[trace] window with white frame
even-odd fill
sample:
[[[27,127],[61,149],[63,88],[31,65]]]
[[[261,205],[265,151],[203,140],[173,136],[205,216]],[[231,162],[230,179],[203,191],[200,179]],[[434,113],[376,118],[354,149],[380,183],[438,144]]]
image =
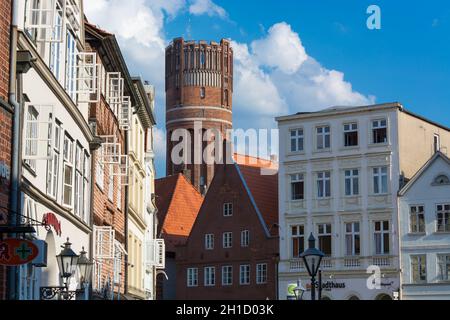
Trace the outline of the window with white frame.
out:
[[[115,243],[114,248],[115,251],[113,261],[113,278],[114,284],[118,284],[121,283],[122,267],[122,252],[118,243],[117,240],[114,240]]]
[[[104,165],[98,157],[97,156],[96,162],[96,166],[95,171],[96,169],[95,176],[95,180],[98,187],[103,190],[104,186]],[[98,153],[101,151],[97,151]]]
[[[188,268],[187,271],[187,287],[197,287],[198,285],[198,268]]]
[[[425,232],[425,225],[424,206],[422,205],[413,205],[415,206],[410,206],[410,233],[421,233]]]
[[[249,246],[250,236],[250,231],[248,230],[245,230],[241,231],[241,247],[247,247]]]
[[[233,277],[233,267],[231,266],[222,266],[222,284],[223,286],[227,286],[232,285]]]
[[[345,147],[358,146],[358,124],[356,123],[346,123],[348,124],[344,124],[344,145]]]
[[[331,196],[331,175],[330,171],[325,171],[323,172],[318,172],[317,175],[317,197],[320,198],[326,198]]]
[[[83,199],[84,195],[83,190],[83,161],[84,155],[82,146],[77,142],[75,152],[75,181],[74,208],[75,214],[81,218],[83,218],[84,209],[83,207],[84,203]]]
[[[439,254],[437,255],[438,261],[438,277],[439,281],[450,281],[450,254]]]
[[[47,162],[47,194],[56,200],[58,196],[58,182],[60,174],[59,170],[60,160],[60,155],[61,129],[61,124],[57,119],[55,125],[55,130],[53,138],[54,139],[53,154],[53,158]]]
[[[223,235],[223,248],[231,248],[232,246],[232,232],[224,232]]]
[[[389,221],[375,221],[374,224],[374,234],[375,250],[375,254],[378,255],[382,255],[389,254],[390,250],[390,234]]]
[[[380,119],[376,120],[372,120],[372,143],[374,144],[387,143],[387,120],[385,119]]]
[[[113,165],[109,165],[108,186],[108,199],[112,202],[114,202],[114,169]]]
[[[61,58],[62,52],[62,45],[61,41],[52,41],[50,47],[50,64],[49,66],[56,79],[61,83],[62,82],[61,67],[63,62]],[[56,0],[56,10],[54,20],[55,27],[53,31],[53,37],[56,39],[62,39],[63,34],[63,21],[64,21],[63,17],[64,13],[63,10],[63,6]]]
[[[327,256],[331,256],[332,252],[332,225],[328,223],[322,223],[317,225],[318,234],[319,250],[320,250]]]
[[[300,152],[304,150],[304,133],[303,129],[292,129],[294,130],[290,130],[290,148],[291,152]]]
[[[244,265],[240,265],[240,285],[249,285],[250,283],[250,265],[246,264]]]
[[[256,265],[256,283],[259,284],[263,284],[267,283],[267,263],[261,263]]]
[[[304,246],[305,235],[304,232],[304,225],[292,225],[290,228],[291,245],[292,251],[292,258],[299,258],[301,253],[304,252],[305,247]]]
[[[75,37],[74,36],[71,31],[67,30],[66,41],[66,89],[72,99],[76,104],[77,100],[77,81],[75,71],[76,73],[77,57],[78,51]]]
[[[346,255],[349,256],[359,256],[360,254],[360,223],[358,222],[348,222],[350,223],[345,223],[345,239]]]
[[[39,136],[38,132],[39,128],[38,120],[39,114],[36,108],[30,105],[27,111],[26,117],[28,121],[27,121],[25,133],[26,137],[25,150],[25,154],[30,155],[37,155]],[[26,159],[25,162],[28,166],[30,168],[34,171],[36,168],[36,160]]]
[[[208,250],[213,250],[214,248],[214,234],[206,234],[205,237],[205,249]]]
[[[354,196],[359,195],[359,170],[357,169],[348,169],[350,170],[345,170],[344,174],[345,176],[345,195],[348,196]]]
[[[90,157],[86,150],[84,154],[83,171],[83,181],[84,203],[84,221],[87,223],[91,222],[90,221],[90,215],[89,217],[90,209],[90,184],[91,174],[90,165],[91,167],[90,161]]]
[[[433,139],[433,145],[434,151],[435,153],[439,151],[440,151],[440,136],[438,134],[434,134]]]
[[[231,203],[224,203],[223,206],[223,216],[228,217],[233,215],[233,204]]]
[[[328,126],[321,126],[316,128],[317,145],[317,149],[319,150],[328,149],[330,148],[331,135],[330,134],[330,127]]]
[[[450,204],[439,204],[435,207],[437,208],[436,214],[437,232],[450,232]]]
[[[214,286],[215,284],[215,267],[205,267],[204,270],[204,285],[207,286]]]
[[[379,167],[373,168],[373,188],[374,194],[386,194],[388,191],[388,167],[384,166],[383,167]]]
[[[73,207],[73,190],[74,180],[73,182],[74,176],[73,153],[74,144],[73,139],[66,134],[65,134],[64,138],[63,153],[63,158],[64,162],[63,163],[64,172],[63,179],[64,177],[63,188],[63,204],[69,207]]]
[[[291,184],[290,182],[291,190],[291,200],[303,200],[304,198],[304,175],[302,174],[292,174],[293,175],[290,175]]]
[[[411,264],[411,282],[415,284],[421,283],[425,283],[427,280],[426,256],[427,255],[412,255],[410,256]]]

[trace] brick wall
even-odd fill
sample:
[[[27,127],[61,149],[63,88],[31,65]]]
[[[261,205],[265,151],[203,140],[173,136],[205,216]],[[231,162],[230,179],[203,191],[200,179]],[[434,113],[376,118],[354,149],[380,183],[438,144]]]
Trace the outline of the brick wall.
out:
[[[9,207],[10,182],[9,175],[11,163],[11,144],[12,116],[8,110],[2,106],[0,106],[0,163],[2,167],[2,173],[0,179],[0,208],[0,213],[4,218],[0,217],[0,223],[6,223],[5,219],[7,210],[3,208]],[[0,1],[0,101],[0,105],[8,100],[9,84],[9,62],[10,40],[11,3],[11,1]],[[0,265],[0,300],[6,300],[6,267]]]
[[[176,254],[176,298],[182,300],[198,299],[203,300],[239,300],[243,299],[254,300],[276,299],[276,269],[279,243],[277,237],[268,238],[266,234],[236,169],[233,165],[221,165],[216,168],[215,177],[206,196],[188,240],[185,246],[178,246]],[[262,263],[267,263],[267,282],[263,284],[256,284],[256,265]],[[242,264],[250,264],[250,285],[240,285],[239,269]],[[233,266],[232,285],[222,286],[221,266]],[[204,285],[204,267],[215,267],[215,286],[208,287]],[[187,268],[198,268],[198,287],[187,287]],[[226,249],[222,247],[222,236],[224,232],[233,232],[232,248]],[[250,230],[250,243],[248,247],[241,247],[241,230]],[[205,234],[214,234],[214,250],[205,250]],[[224,203],[233,203],[233,216],[224,218],[222,209]]]

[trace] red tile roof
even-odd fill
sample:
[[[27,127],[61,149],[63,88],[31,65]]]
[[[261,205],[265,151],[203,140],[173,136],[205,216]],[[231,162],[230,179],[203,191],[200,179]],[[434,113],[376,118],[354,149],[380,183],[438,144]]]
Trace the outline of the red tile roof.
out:
[[[278,235],[278,172],[277,174],[278,165],[276,162],[259,158],[234,154],[234,158],[253,198],[260,213],[266,224],[268,230],[271,235],[274,236]]]
[[[155,180],[156,205],[158,209],[158,233],[162,238],[166,240],[166,251],[174,251],[176,245],[185,243],[190,233],[198,214],[203,201],[203,197],[187,179],[181,174],[179,174]]]

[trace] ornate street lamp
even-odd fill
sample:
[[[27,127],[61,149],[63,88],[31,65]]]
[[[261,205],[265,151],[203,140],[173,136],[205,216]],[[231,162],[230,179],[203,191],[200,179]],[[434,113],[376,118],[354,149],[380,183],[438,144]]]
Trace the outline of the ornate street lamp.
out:
[[[309,246],[307,250],[303,252],[300,256],[303,260],[309,275],[311,278],[311,299],[315,301],[315,277],[319,269],[321,261],[324,256],[323,252],[315,248],[315,239],[312,232],[308,240]]]
[[[302,285],[300,280],[297,281],[297,285],[293,290],[293,291],[295,295],[296,300],[302,300],[303,295],[306,290]]]
[[[93,262],[92,262],[87,258],[86,253],[88,253],[84,250],[84,246],[83,248],[78,259],[78,266],[80,281],[80,283],[85,284],[90,282],[91,281],[92,273]]]
[[[64,286],[41,287],[40,290],[42,300],[52,300],[57,296],[61,299],[66,300],[70,300],[74,298],[78,292],[84,292],[84,283],[90,281],[92,267],[92,263],[87,258],[84,249],[78,256],[71,248],[71,244],[68,237],[66,244],[65,242],[61,252],[56,257],[61,277],[63,278]],[[69,291],[68,282],[69,279],[75,272],[78,265],[79,270],[80,280],[83,289],[74,291]]]
[[[67,238],[67,242],[64,245],[64,247],[60,254],[56,256],[57,261],[61,277],[63,278],[67,287],[67,282],[69,278],[73,275],[76,269],[79,257],[71,248],[71,243],[69,242],[69,238]]]

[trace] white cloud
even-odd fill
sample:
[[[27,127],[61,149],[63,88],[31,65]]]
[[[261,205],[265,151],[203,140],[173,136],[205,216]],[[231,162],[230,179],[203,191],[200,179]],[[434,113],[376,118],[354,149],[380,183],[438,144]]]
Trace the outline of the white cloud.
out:
[[[265,37],[251,42],[250,45],[233,42],[235,65],[234,84],[234,110],[247,112],[252,114],[243,122],[250,126],[257,126],[263,123],[274,123],[273,117],[280,115],[302,111],[312,111],[336,105],[343,105],[347,106],[371,104],[375,102],[375,96],[366,96],[354,90],[351,83],[345,80],[344,73],[336,70],[331,70],[324,67],[312,57],[308,56],[299,36],[287,23],[281,22],[272,26]]]
[[[291,29],[290,25],[284,22],[273,25],[268,31],[267,37],[252,42],[251,47],[254,55],[258,62],[262,65],[280,69],[282,71],[290,74],[295,73],[306,60],[307,56],[305,49],[302,44],[299,35]]]
[[[215,4],[213,1],[209,0],[193,0],[189,7],[189,12],[194,15],[201,15],[206,14],[209,16],[218,16],[222,18],[227,18],[227,13],[224,8],[221,7]]]

